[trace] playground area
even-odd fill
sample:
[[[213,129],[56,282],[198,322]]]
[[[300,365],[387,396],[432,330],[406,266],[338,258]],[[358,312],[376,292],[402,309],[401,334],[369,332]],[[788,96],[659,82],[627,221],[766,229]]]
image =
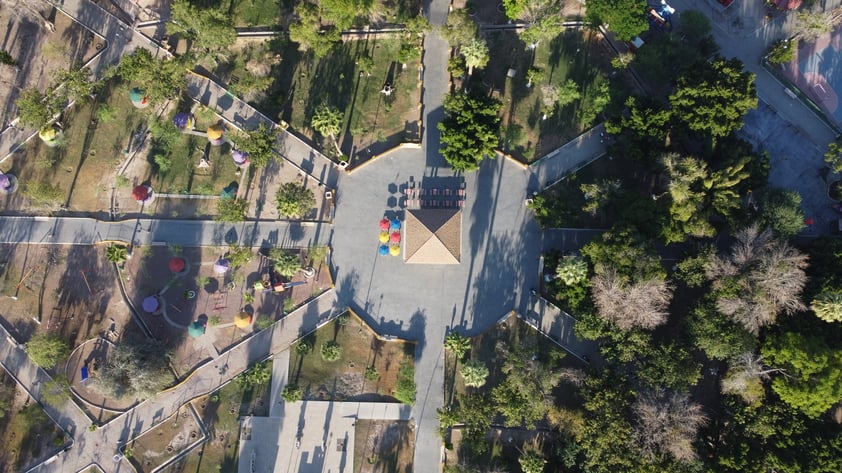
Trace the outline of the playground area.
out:
[[[783,75],[794,84],[823,111],[827,119],[833,123],[837,128],[842,127],[842,110],[839,106],[839,97],[842,92],[842,61],[840,61],[840,49],[842,49],[842,28],[837,27],[834,31],[819,38],[814,43],[801,43],[796,52],[795,59],[789,63],[782,65]]]
[[[127,293],[145,325],[154,337],[173,349],[173,365],[180,377],[207,358],[214,358],[242,339],[274,322],[303,303],[331,287],[330,278],[322,249],[288,250],[290,254],[297,254],[301,268],[291,276],[281,276],[276,270],[272,260],[251,249],[241,249],[238,256],[226,247],[183,248],[155,246],[137,249],[133,258],[127,262],[124,274]]]

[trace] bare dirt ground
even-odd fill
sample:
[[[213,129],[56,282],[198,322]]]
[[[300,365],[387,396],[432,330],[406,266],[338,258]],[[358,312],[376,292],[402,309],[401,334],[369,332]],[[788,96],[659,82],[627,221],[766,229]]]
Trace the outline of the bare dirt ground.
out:
[[[45,4],[40,18],[33,14],[25,13],[25,9],[4,7],[0,10],[0,25],[4,26],[0,49],[7,51],[18,62],[17,66],[0,65],[0,119],[3,129],[16,117],[16,108],[14,103],[23,89],[34,87],[43,92],[51,82],[55,71],[68,67],[74,63],[83,63],[91,59],[104,44],[103,40],[72,20],[67,16]],[[45,18],[55,24],[55,32],[51,32],[45,25]]]
[[[73,348],[87,339],[104,334],[115,325],[120,331],[129,323],[130,315],[120,295],[116,280],[117,274],[113,266],[106,261],[103,246],[63,246],[18,244],[14,245],[0,245],[0,299],[2,303],[0,318],[20,342],[26,342],[36,330],[57,333],[65,337]]]
[[[311,263],[306,250],[300,250],[301,261],[314,268],[315,276],[308,279],[301,270],[289,281],[306,283],[280,293],[255,291],[254,284],[270,266],[269,261],[255,254],[250,262],[243,267],[221,276],[214,274],[213,264],[229,250],[225,247],[183,248],[159,246],[136,248],[134,257],[126,263],[124,274],[127,292],[153,336],[174,349],[173,365],[180,377],[209,357],[214,358],[240,340],[257,330],[255,323],[262,319],[276,320],[291,310],[328,289],[331,285],[329,271],[322,258]],[[143,298],[158,293],[166,287],[163,297],[169,322],[161,315],[148,314],[142,310]],[[208,320],[205,335],[195,339],[188,336],[186,326],[201,318]],[[169,261],[176,256],[186,259],[187,267],[184,274],[177,276],[169,271]],[[243,311],[253,314],[253,323],[244,328],[238,328],[233,324],[235,316]]]
[[[354,468],[354,473],[412,473],[413,469],[415,434],[408,421],[392,421],[358,420],[355,425]]]

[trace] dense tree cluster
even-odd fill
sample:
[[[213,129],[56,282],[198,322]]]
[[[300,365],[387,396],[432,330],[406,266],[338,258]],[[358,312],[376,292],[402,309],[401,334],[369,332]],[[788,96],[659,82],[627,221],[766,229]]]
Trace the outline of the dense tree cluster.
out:
[[[501,106],[500,102],[477,91],[455,92],[445,97],[444,103],[445,117],[437,126],[441,132],[442,154],[455,171],[472,171],[478,169],[482,160],[487,157],[494,157],[497,144],[500,124],[499,110]]]

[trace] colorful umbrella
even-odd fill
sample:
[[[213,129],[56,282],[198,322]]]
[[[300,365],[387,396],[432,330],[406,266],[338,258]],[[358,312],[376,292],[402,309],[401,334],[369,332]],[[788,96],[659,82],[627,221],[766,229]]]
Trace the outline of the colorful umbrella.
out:
[[[222,138],[223,134],[223,129],[220,125],[216,124],[209,127],[206,132],[207,136],[210,141],[216,141]]]
[[[235,164],[240,165],[246,164],[248,161],[248,153],[236,149],[232,151],[232,158]]]
[[[382,243],[387,243],[389,240],[389,233],[385,231],[384,231],[379,234],[379,241]]]
[[[388,218],[383,218],[379,223],[380,229],[384,231],[388,230],[390,226],[390,222]]]
[[[236,315],[234,319],[234,325],[239,328],[244,328],[251,324],[253,319],[252,315],[244,311],[242,311]]]
[[[400,253],[401,252],[400,247],[399,245],[392,245],[394,246],[390,246],[389,253],[393,256],[398,256]]]
[[[391,233],[390,238],[390,242],[393,243],[399,243],[401,240],[401,234],[399,231],[395,231]]]
[[[221,275],[227,273],[230,267],[230,264],[228,260],[223,258],[219,258],[216,262],[213,267],[214,273]]]
[[[154,295],[145,298],[142,303],[142,307],[144,311],[154,314],[160,312],[160,300],[158,296]]]
[[[188,327],[188,333],[191,337],[195,338],[199,338],[201,336],[205,333],[206,329],[205,325],[201,322],[197,321],[193,321]]]
[[[185,270],[186,264],[185,259],[178,257],[173,257],[169,262],[169,267],[170,271],[177,274],[182,272]]]
[[[220,192],[220,198],[226,199],[229,198],[231,199],[236,198],[238,190],[238,185],[234,182],[227,186]]]
[[[144,108],[149,105],[149,101],[145,91],[141,89],[136,87],[131,89],[129,93],[129,97],[131,101],[136,108]]]
[[[10,194],[16,191],[18,186],[17,178],[13,175],[9,174],[4,174],[0,173],[0,194]]]
[[[391,225],[390,227],[392,231],[399,230],[401,227],[401,223],[399,219],[396,218],[391,221]]]
[[[177,128],[182,130],[185,129],[190,121],[190,117],[188,113],[180,112],[175,115],[173,119],[173,123]]]
[[[388,245],[380,245],[378,250],[379,254],[379,255],[384,256],[389,254],[389,249]]]
[[[10,182],[9,177],[5,174],[0,174],[0,189],[5,189],[9,187],[10,186]]]
[[[147,185],[138,185],[133,189],[132,194],[133,199],[140,203],[148,203],[153,199],[154,195],[153,191],[151,187]]]

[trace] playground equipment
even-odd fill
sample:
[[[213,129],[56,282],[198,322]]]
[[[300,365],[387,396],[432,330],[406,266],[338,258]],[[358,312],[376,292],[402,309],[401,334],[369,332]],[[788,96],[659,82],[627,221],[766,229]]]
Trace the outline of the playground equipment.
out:
[[[263,273],[260,280],[255,282],[253,287],[256,291],[280,293],[297,286],[304,285],[305,281],[293,282],[286,282],[282,281],[281,277],[276,271],[268,271]]]

